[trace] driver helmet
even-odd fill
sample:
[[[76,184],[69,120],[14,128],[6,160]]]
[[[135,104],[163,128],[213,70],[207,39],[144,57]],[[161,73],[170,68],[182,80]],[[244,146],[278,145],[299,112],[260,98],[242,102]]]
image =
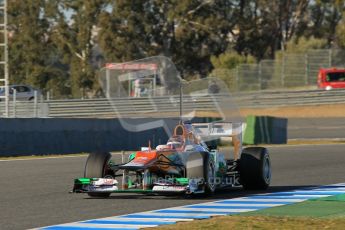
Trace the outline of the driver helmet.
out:
[[[166,145],[171,149],[177,149],[182,147],[183,145],[183,141],[181,137],[176,136],[174,137],[169,138],[169,139]]]

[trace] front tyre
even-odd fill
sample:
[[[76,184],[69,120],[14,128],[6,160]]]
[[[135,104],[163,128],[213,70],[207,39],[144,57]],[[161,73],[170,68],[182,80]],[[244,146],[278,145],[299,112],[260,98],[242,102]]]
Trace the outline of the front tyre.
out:
[[[244,188],[248,190],[264,190],[268,188],[270,184],[271,178],[271,166],[269,154],[267,149],[262,147],[250,147],[243,149],[240,160],[240,181]]]
[[[111,158],[111,154],[107,152],[93,152],[95,153],[90,153],[87,159],[84,171],[84,177],[87,178],[102,178],[106,176],[107,174],[107,164]],[[110,196],[110,193],[97,193],[89,192],[88,194],[90,197],[105,198]]]

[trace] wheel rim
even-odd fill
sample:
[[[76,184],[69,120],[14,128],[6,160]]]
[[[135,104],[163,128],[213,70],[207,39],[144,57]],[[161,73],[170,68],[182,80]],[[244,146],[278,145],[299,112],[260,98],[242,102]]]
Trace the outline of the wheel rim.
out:
[[[214,165],[212,161],[210,161],[208,165],[209,166],[208,169],[208,181],[209,189],[212,191],[214,191],[216,186],[215,183],[215,178]]]
[[[264,163],[263,168],[263,176],[266,183],[267,184],[269,184],[271,179],[271,172],[270,163],[269,156],[267,155],[265,155]]]

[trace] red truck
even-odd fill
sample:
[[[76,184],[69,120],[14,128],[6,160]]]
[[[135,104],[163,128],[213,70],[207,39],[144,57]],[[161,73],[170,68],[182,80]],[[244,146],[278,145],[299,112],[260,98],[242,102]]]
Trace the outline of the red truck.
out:
[[[323,68],[319,70],[318,79],[318,88],[328,90],[340,88],[345,88],[345,69],[331,68]]]

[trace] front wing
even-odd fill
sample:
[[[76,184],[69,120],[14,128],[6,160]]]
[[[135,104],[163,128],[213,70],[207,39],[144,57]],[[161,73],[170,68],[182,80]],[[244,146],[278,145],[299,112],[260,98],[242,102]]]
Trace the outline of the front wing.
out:
[[[189,194],[204,193],[204,186],[202,186],[203,180],[199,179],[178,178],[177,182],[173,183],[169,181],[165,181],[153,184],[152,189],[145,189],[138,187],[134,187],[126,189],[121,189],[119,188],[117,180],[113,179],[105,178],[79,178],[74,181],[73,193],[78,193],[138,193],[178,193]]]

